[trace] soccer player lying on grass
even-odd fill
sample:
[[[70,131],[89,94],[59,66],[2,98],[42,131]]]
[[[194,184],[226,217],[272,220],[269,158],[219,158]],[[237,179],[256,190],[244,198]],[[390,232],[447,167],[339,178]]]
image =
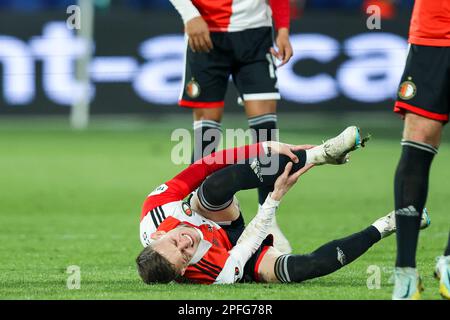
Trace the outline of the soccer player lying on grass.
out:
[[[144,202],[140,227],[141,242],[145,247],[136,259],[139,274],[145,283],[167,283],[172,281],[208,284],[234,283],[241,281],[272,282],[299,282],[331,273],[356,259],[382,238],[395,231],[395,220],[392,213],[380,219],[364,230],[348,237],[325,244],[309,255],[283,254],[273,246],[273,238],[268,231],[280,201],[301,175],[315,165],[330,164],[343,164],[347,162],[349,152],[363,145],[358,128],[353,126],[348,128],[338,136],[318,146],[293,146],[273,141],[217,152],[194,163],[174,178],[157,188]],[[246,227],[234,194],[239,191],[258,187],[263,185],[274,187],[257,214]],[[275,162],[277,171],[269,172]],[[190,194],[189,199],[184,203],[183,199]],[[428,217],[424,214],[424,226]],[[221,161],[227,154],[227,161]]]

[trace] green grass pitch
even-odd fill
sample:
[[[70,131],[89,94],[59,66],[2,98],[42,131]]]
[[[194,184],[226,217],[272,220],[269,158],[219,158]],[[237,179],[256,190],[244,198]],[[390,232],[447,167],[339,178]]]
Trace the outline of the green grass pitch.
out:
[[[140,282],[133,262],[141,247],[138,236],[141,204],[149,192],[185,167],[170,162],[170,152],[175,143],[170,140],[172,129],[178,127],[190,128],[191,115],[187,115],[181,119],[101,120],[94,120],[90,129],[84,132],[74,132],[67,128],[67,120],[1,120],[0,126],[0,299],[289,299],[389,299],[392,291],[391,272],[395,258],[395,235],[378,243],[363,257],[332,275],[299,284],[243,284],[220,286],[180,285],[176,284],[148,286]],[[307,117],[301,114],[280,115],[281,140],[290,143],[317,143],[340,132],[346,125],[357,124],[374,135],[366,149],[356,151],[347,165],[315,168],[306,175],[282,202],[278,215],[279,224],[291,242],[295,252],[306,253],[328,241],[361,230],[393,208],[393,175],[400,153],[401,121],[392,115],[378,121],[368,121],[366,114],[326,119],[316,116]],[[436,256],[442,254],[449,230],[448,207],[450,172],[448,165],[450,157],[449,144],[443,143],[432,167],[428,206],[432,221],[431,226],[420,234],[418,264],[425,286],[424,299],[438,299],[437,282],[432,276]],[[256,213],[256,191],[247,191],[238,194],[247,222]],[[80,266],[82,288],[73,290],[67,289],[67,268],[72,265]],[[367,271],[371,264],[381,269],[381,289],[369,289],[366,284],[370,275]],[[244,115],[238,118],[226,117],[224,127],[247,127]]]

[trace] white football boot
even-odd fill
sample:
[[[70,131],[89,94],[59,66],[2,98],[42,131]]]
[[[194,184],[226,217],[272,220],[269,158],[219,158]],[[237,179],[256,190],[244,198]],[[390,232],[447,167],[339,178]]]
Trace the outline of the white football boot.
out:
[[[437,261],[434,273],[435,277],[439,280],[439,291],[442,297],[446,299],[450,300],[450,256],[441,256],[437,258]]]
[[[392,296],[392,300],[421,300],[421,293],[424,289],[423,288],[421,279],[418,273],[416,268],[404,267],[396,267],[394,271],[394,281],[395,281],[393,294]]]
[[[387,215],[376,220],[372,225],[378,229],[378,230],[381,234],[381,238],[383,238],[387,237],[396,231],[395,211],[392,211]],[[420,229],[424,229],[428,227],[429,226],[431,222],[429,214],[426,208],[424,208],[423,211],[421,219],[420,228]]]
[[[350,126],[337,136],[327,140],[322,144],[306,151],[307,160],[307,164],[311,163],[316,165],[331,164],[345,164],[349,159],[349,152],[365,146],[365,142],[369,141],[370,135],[363,139],[361,138],[360,129],[355,126]]]

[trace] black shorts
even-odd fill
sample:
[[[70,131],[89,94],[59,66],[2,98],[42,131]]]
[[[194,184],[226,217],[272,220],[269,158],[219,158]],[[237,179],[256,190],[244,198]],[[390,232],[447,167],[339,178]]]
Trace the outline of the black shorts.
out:
[[[279,100],[280,96],[277,83],[276,68],[270,49],[273,45],[272,27],[262,27],[238,32],[212,32],[211,37],[214,47],[209,53],[194,53],[187,45],[183,90],[179,102],[179,106],[194,108],[218,108],[224,106],[224,100],[230,75],[240,95],[243,100]]]
[[[259,282],[257,271],[260,263],[265,254],[269,248],[273,246],[273,239],[272,235],[268,235],[256,252],[254,253],[246,264],[244,268],[244,273],[242,278],[239,282]],[[240,236],[243,232],[245,228],[245,223],[243,217],[241,213],[237,220],[233,221],[230,225],[221,225],[222,229],[226,232],[230,241],[233,246],[235,246]]]
[[[449,119],[450,105],[450,47],[437,47],[416,45],[412,44],[410,48],[401,82],[399,87],[397,100],[395,104],[394,111],[403,115],[407,112],[411,112],[427,118],[447,123]]]

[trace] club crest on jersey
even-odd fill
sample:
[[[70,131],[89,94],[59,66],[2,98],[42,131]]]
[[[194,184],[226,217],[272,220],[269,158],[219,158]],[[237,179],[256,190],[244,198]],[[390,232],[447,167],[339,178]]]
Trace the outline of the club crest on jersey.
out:
[[[191,98],[196,98],[200,95],[201,89],[199,84],[193,77],[187,84],[185,90],[187,95]]]
[[[408,78],[408,80],[401,83],[399,88],[398,95],[401,99],[405,100],[409,100],[413,98],[416,94],[417,92],[417,88],[415,84],[411,80],[411,78]]]
[[[190,207],[187,203],[183,202],[182,205],[183,212],[188,216],[191,217],[192,215],[192,211]]]

